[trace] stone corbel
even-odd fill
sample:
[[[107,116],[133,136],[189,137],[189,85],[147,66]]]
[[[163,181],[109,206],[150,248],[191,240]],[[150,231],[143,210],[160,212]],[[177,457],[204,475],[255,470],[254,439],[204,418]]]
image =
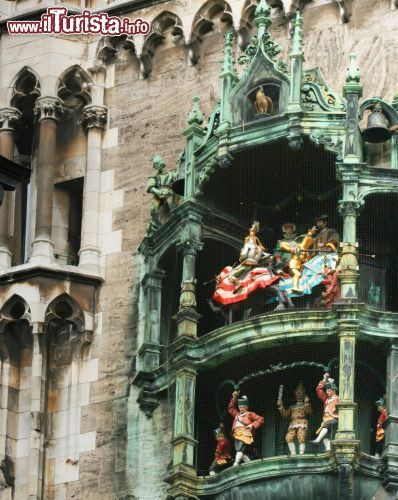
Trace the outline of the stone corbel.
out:
[[[159,405],[159,401],[156,395],[151,391],[145,388],[143,388],[140,393],[137,399],[137,403],[138,403],[140,408],[144,413],[148,419],[152,417],[154,411]]]

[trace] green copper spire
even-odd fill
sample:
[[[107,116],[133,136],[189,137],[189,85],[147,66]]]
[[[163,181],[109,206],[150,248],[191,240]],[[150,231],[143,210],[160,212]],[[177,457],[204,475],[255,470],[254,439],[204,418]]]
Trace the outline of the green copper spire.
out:
[[[292,21],[292,27],[293,25],[292,34],[292,43],[290,55],[301,55],[303,46],[303,39],[304,39],[302,26],[303,24],[303,18],[300,10],[297,10],[295,16]]]
[[[224,36],[224,53],[222,70],[221,75],[225,75],[226,73],[230,73],[234,74],[233,50],[233,46],[234,36],[232,31],[228,31]]]
[[[199,97],[195,96],[194,98],[193,96],[193,107],[188,117],[188,124],[190,125],[197,124],[195,125],[200,125],[204,122],[204,117],[199,107],[199,101],[200,101]]]
[[[261,39],[268,27],[271,23],[270,16],[270,9],[264,0],[260,0],[260,1],[255,11],[254,23],[258,28],[258,37]]]

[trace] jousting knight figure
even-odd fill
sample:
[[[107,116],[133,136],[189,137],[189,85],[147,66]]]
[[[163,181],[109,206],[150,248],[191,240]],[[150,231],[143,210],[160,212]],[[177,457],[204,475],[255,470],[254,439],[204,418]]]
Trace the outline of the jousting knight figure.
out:
[[[235,287],[234,293],[237,293],[242,287],[242,283],[238,277],[243,275],[255,267],[259,266],[260,262],[270,256],[270,254],[266,253],[264,248],[259,239],[256,235],[259,230],[259,223],[255,221],[249,231],[249,235],[245,238],[243,247],[240,253],[239,264],[238,266],[232,269],[229,279]]]
[[[228,407],[228,410],[234,419],[232,427],[232,432],[236,454],[235,461],[233,466],[238,466],[242,460],[249,463],[250,459],[247,454],[248,449],[254,441],[254,430],[260,428],[264,422],[264,418],[252,412],[248,411],[249,405],[247,396],[243,396],[239,397],[240,391],[234,391]]]
[[[296,455],[295,437],[299,444],[299,454],[301,455],[305,453],[305,446],[308,428],[308,421],[306,416],[312,413],[312,409],[309,398],[305,393],[304,387],[302,382],[300,382],[295,391],[295,395],[296,403],[285,410],[282,399],[283,385],[279,386],[279,394],[277,404],[278,409],[282,417],[291,419],[289,425],[285,438],[287,444],[291,455]]]
[[[375,403],[379,412],[379,416],[378,418],[375,439],[376,443],[375,452],[375,457],[380,459],[384,446],[385,437],[384,428],[384,423],[387,417],[386,405],[384,398],[379,398]]]
[[[317,445],[323,440],[326,452],[331,450],[330,438],[338,423],[337,404],[340,400],[336,393],[338,387],[334,384],[334,380],[330,377],[329,373],[325,373],[323,378],[317,385],[316,392],[319,398],[323,403],[324,407],[323,414],[323,420],[321,425],[316,432],[319,436],[314,440],[310,442]]]

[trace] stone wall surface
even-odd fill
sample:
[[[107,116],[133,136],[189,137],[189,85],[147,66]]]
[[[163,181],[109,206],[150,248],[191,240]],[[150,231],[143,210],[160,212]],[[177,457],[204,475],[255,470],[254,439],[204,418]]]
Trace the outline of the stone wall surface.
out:
[[[131,386],[139,329],[138,320],[138,297],[141,266],[133,255],[144,236],[149,221],[151,196],[146,193],[146,178],[152,173],[151,156],[160,153],[170,169],[174,167],[184,144],[183,132],[194,94],[201,98],[200,106],[205,115],[209,115],[219,96],[219,76],[223,45],[222,35],[215,30],[204,37],[198,64],[192,65],[189,60],[188,50],[182,40],[173,40],[168,33],[165,42],[155,49],[150,77],[144,79],[140,73],[140,64],[132,50],[120,47],[106,65],[105,104],[109,110],[109,121],[102,145],[100,244],[105,278],[98,300],[90,359],[98,361],[98,372],[90,380],[89,396],[81,408],[79,435],[92,438],[95,431],[95,450],[89,442],[81,446],[77,475],[70,474],[64,462],[54,473],[54,484],[48,487],[44,498],[85,498],[157,500],[163,498],[166,485],[163,481],[171,458],[172,400],[166,394],[150,421],[137,407],[137,389]],[[304,10],[306,68],[320,66],[327,81],[334,90],[340,92],[344,83],[349,52],[355,51],[364,87],[364,97],[379,95],[389,100],[398,90],[398,10],[391,10],[389,1],[354,0],[350,23],[341,24],[336,3],[309,2]],[[1,106],[9,106],[10,88],[17,73],[26,65],[33,67],[41,82],[42,95],[54,95],[58,77],[69,66],[78,64],[87,69],[92,66],[98,40],[83,36],[63,37],[11,37],[4,34],[0,41],[1,54],[0,97]],[[197,0],[190,0],[185,2],[171,1],[132,12],[128,16],[152,20],[165,9],[180,15],[187,39],[192,20],[202,3]],[[61,138],[59,145],[57,180],[74,178],[74,159],[81,166],[83,149],[77,142],[73,147],[69,140],[64,146]],[[289,43],[287,23],[276,22],[273,34],[286,51]],[[72,167],[68,170],[68,157]]]

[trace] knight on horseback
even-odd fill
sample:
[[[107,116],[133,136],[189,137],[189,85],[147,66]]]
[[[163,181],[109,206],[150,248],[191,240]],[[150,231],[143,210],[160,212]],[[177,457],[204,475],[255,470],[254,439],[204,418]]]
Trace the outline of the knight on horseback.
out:
[[[245,238],[243,247],[240,253],[239,264],[233,268],[229,276],[229,279],[235,287],[234,293],[237,293],[242,287],[242,281],[237,277],[242,276],[255,267],[259,266],[260,262],[270,257],[270,254],[266,252],[264,247],[256,235],[259,231],[259,222],[255,221],[249,231],[249,235]]]

